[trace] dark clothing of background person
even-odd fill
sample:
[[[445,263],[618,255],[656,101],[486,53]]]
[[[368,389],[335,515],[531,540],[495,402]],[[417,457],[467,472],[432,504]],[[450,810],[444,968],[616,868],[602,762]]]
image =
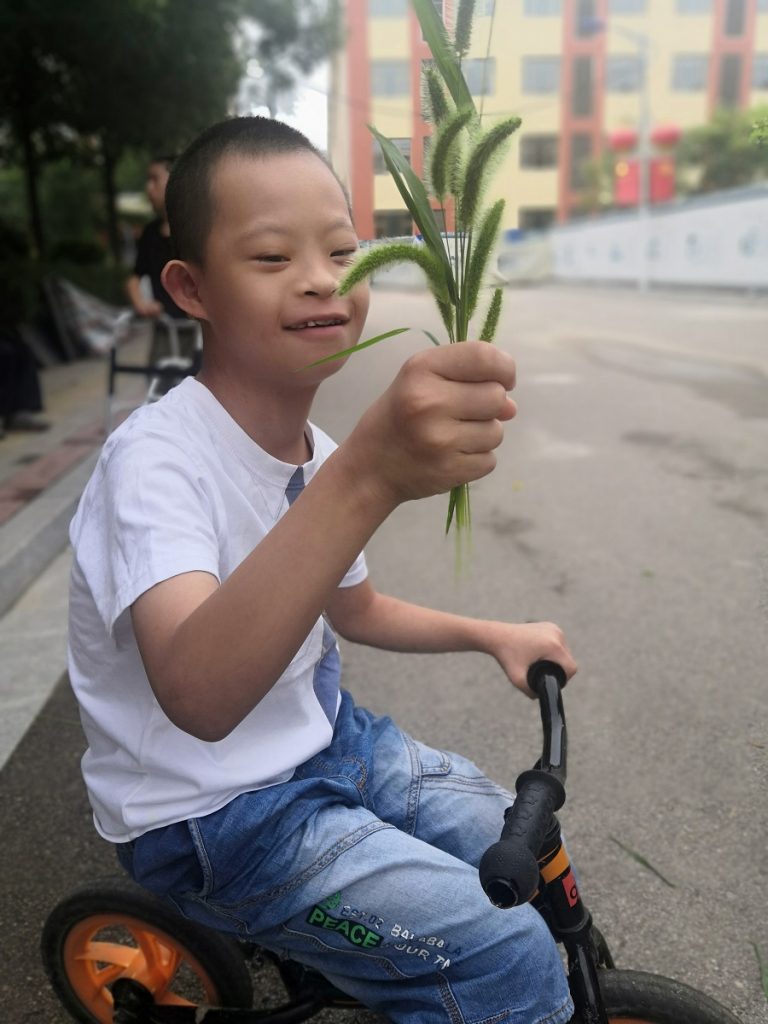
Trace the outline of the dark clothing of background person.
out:
[[[187,314],[178,307],[167,293],[161,282],[161,273],[165,265],[172,257],[170,238],[161,232],[162,221],[158,218],[146,225],[139,239],[133,273],[139,278],[146,276],[150,279],[153,297],[163,305],[164,311],[170,318],[188,320]]]
[[[35,358],[18,331],[12,327],[1,327],[0,332],[0,428],[4,425],[11,426],[17,414],[37,413],[43,409],[42,397]]]

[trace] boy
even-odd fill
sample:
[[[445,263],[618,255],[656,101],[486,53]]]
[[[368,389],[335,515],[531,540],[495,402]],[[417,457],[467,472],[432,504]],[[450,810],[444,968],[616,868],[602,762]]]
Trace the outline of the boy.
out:
[[[369,302],[364,286],[339,299],[335,288],[358,245],[345,195],[329,165],[301,134],[270,119],[242,117],[209,128],[179,159],[168,182],[167,203],[176,258],[164,269],[164,285],[187,314],[203,322],[203,368],[154,405],[142,408],[109,439],[74,521],[70,670],[89,744],[82,764],[99,833],[116,844],[121,863],[140,884],[169,898],[186,916],[294,956],[396,1022],[565,1022],[573,1013],[559,956],[545,925],[530,906],[504,912],[490,906],[475,876],[479,857],[496,838],[510,797],[463,758],[427,748],[341,693],[336,632],[351,641],[403,651],[481,650],[493,655],[522,691],[528,665],[541,657],[561,662],[570,677],[576,667],[557,627],[479,621],[415,606],[376,592],[368,578],[361,549],[399,502],[440,492],[491,472],[504,421],[513,418],[514,363],[506,353],[481,342],[431,349],[411,358],[338,449],[308,418],[315,391],[343,362],[306,366],[359,340]]]

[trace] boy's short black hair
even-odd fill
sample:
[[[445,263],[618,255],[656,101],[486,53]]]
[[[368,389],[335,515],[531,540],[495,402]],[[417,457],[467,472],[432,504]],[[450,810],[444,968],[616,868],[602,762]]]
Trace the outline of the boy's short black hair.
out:
[[[152,156],[149,162],[150,165],[162,165],[170,172],[176,160],[176,155],[166,154],[156,155]]]
[[[272,155],[304,151],[314,154],[326,163],[325,157],[301,132],[282,122],[263,116],[233,117],[213,125],[194,140],[174,163],[166,188],[165,201],[174,257],[203,265],[205,247],[211,225],[212,211],[210,184],[214,168],[224,156],[268,157]]]

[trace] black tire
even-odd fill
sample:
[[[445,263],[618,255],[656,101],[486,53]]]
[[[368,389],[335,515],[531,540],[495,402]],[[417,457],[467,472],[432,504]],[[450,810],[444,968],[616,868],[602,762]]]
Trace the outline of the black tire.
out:
[[[127,970],[123,961],[131,956],[131,975],[148,986],[159,1002],[184,999],[194,1005],[199,1001],[236,1008],[251,1008],[253,996],[251,977],[237,942],[185,919],[126,877],[115,876],[82,886],[60,901],[48,916],[42,932],[41,953],[43,964],[53,989],[68,1013],[81,1024],[109,1024],[111,1020],[111,994],[108,987]]]
[[[679,982],[657,975],[641,972],[608,969],[599,971],[600,984],[609,1021],[631,1021],[637,1024],[740,1024],[737,1018],[711,998]]]

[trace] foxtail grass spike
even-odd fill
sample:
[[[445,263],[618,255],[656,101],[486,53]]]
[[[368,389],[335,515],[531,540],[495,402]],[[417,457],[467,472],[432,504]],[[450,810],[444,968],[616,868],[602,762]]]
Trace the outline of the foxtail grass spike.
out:
[[[446,278],[443,264],[428,248],[403,242],[392,242],[376,246],[367,251],[356,260],[344,276],[338,288],[338,293],[341,297],[375,272],[400,263],[412,262],[421,268],[427,278],[430,289],[437,300],[443,303],[449,303],[449,288]]]
[[[470,107],[475,110],[474,99],[462,74],[460,64],[447,35],[444,24],[436,9],[432,0],[411,0],[425,40],[431,52],[436,65],[457,108]]]
[[[472,27],[475,4],[475,0],[460,0],[456,21],[454,37],[454,49],[459,58],[464,58],[469,51],[471,42]]]
[[[498,199],[483,216],[479,229],[473,243],[465,284],[467,315],[468,319],[474,315],[477,305],[480,291],[485,273],[496,242],[505,205],[505,199]]]
[[[480,334],[479,340],[488,342],[492,342],[497,329],[501,311],[503,298],[503,292],[501,288],[495,288]]]
[[[462,192],[462,200],[458,212],[462,226],[468,228],[472,226],[483,194],[487,174],[492,160],[502,154],[505,144],[520,125],[520,118],[514,117],[505,120],[493,126],[480,138],[468,156]]]
[[[448,187],[448,173],[455,156],[460,134],[473,117],[473,110],[466,108],[457,112],[442,125],[435,137],[430,153],[430,178],[433,194],[442,202]]]
[[[450,110],[446,96],[439,73],[431,66],[427,66],[424,70],[424,80],[428,112],[433,123],[437,126],[443,124],[450,114]]]

